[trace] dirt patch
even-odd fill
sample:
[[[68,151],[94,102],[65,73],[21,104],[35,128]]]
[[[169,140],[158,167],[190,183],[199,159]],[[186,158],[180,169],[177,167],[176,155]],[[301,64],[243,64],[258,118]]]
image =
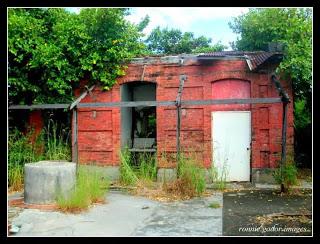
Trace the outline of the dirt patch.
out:
[[[57,205],[55,204],[28,204],[24,203],[24,198],[18,198],[20,199],[15,199],[9,200],[9,207],[18,207],[24,209],[37,209],[47,211],[53,211],[58,209]]]
[[[272,224],[272,223],[280,221],[284,221],[290,223],[290,222],[295,224],[297,223],[306,224],[310,223],[310,225],[312,220],[311,217],[311,213],[307,214],[297,214],[279,213],[280,214],[275,213],[275,214],[264,215],[262,216],[258,216],[253,219],[255,223],[259,224],[260,225]]]
[[[15,199],[9,200],[9,209],[15,208],[19,208],[22,209],[21,211],[24,209],[37,209],[43,211],[56,211],[72,213],[80,213],[96,205],[99,205],[107,203],[108,202],[104,199],[98,199],[91,204],[87,209],[80,208],[76,208],[68,209],[61,208],[56,204],[55,203],[49,204],[27,204],[24,202],[24,198],[17,198],[19,199]]]
[[[134,195],[146,197],[146,198],[162,202],[171,202],[191,199],[196,196],[192,191],[192,193],[184,190],[181,182],[176,181],[169,183],[165,184],[157,182],[147,182],[139,181],[135,187],[126,187],[118,185],[117,187],[120,189],[126,189],[130,193]],[[208,196],[212,195],[212,190],[207,190],[200,196]]]

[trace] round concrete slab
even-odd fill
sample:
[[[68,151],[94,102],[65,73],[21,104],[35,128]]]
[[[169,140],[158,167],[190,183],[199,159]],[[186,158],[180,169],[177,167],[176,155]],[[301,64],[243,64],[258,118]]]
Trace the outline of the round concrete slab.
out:
[[[25,164],[25,170],[24,193],[24,199],[25,203],[34,204],[46,204],[55,202],[56,199],[59,193],[65,197],[67,197],[70,192],[73,188],[75,184],[76,180],[76,164],[71,162],[63,161],[40,161],[36,163],[31,163]]]

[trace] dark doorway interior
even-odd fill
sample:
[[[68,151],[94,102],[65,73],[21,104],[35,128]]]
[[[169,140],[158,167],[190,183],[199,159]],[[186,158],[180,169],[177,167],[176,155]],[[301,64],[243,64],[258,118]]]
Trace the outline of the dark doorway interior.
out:
[[[121,108],[121,148],[128,147],[130,151],[136,152],[140,152],[149,151],[149,152],[156,151],[156,107],[138,107],[128,108],[124,107],[126,108]],[[156,101],[156,84],[143,82],[131,82],[133,83],[123,84],[120,89],[122,101]]]

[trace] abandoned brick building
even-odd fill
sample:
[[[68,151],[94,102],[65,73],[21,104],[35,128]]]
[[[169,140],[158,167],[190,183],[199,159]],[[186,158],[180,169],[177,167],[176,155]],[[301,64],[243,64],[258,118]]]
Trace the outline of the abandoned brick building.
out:
[[[119,107],[84,107],[85,103],[97,103],[143,101],[176,101],[181,74],[186,76],[182,91],[182,101],[188,100],[267,98],[279,98],[279,94],[271,78],[282,57],[281,53],[271,52],[245,52],[225,51],[195,55],[184,55],[174,56],[137,58],[131,61],[125,75],[119,78],[117,83],[110,91],[104,91],[97,85],[80,101],[77,107],[77,149],[73,143],[73,153],[77,152],[77,159],[80,164],[93,164],[117,171],[119,164],[119,149],[127,147],[132,151],[142,151],[155,152],[160,159],[164,152],[167,156],[176,154],[177,110],[175,106]],[[282,117],[283,107],[281,103],[224,104],[214,104],[206,105],[202,104],[182,105],[181,110],[181,150],[194,152],[206,168],[216,165],[228,164],[228,181],[248,181],[256,179],[260,173],[278,166],[281,155]],[[293,152],[293,108],[291,102],[288,106],[287,139],[287,153]],[[175,168],[175,164],[158,160],[158,176]],[[280,80],[282,86],[292,100],[292,88],[290,80]],[[80,88],[75,91],[76,96],[80,96],[85,89],[86,81],[82,81]]]

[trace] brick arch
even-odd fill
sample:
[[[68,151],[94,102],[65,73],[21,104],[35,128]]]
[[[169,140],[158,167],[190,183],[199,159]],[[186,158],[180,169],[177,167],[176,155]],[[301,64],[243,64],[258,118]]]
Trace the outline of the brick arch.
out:
[[[211,95],[212,99],[219,99],[246,98],[250,98],[251,96],[251,83],[250,81],[246,79],[232,78],[226,78],[222,79],[216,80],[211,83]],[[249,110],[250,108],[250,104],[228,104],[226,105],[213,105],[212,108],[214,110]]]
[[[251,77],[252,74],[251,73],[247,73],[242,71],[232,71],[228,72],[218,72],[212,75],[211,75],[210,79],[212,83],[213,82],[226,79],[236,79],[245,80],[249,81]]]
[[[119,80],[118,85],[121,85],[130,83],[141,82],[148,83],[157,84],[157,81],[155,80],[151,80],[147,79],[149,80],[143,79],[145,80],[135,79],[127,79],[123,80]]]

